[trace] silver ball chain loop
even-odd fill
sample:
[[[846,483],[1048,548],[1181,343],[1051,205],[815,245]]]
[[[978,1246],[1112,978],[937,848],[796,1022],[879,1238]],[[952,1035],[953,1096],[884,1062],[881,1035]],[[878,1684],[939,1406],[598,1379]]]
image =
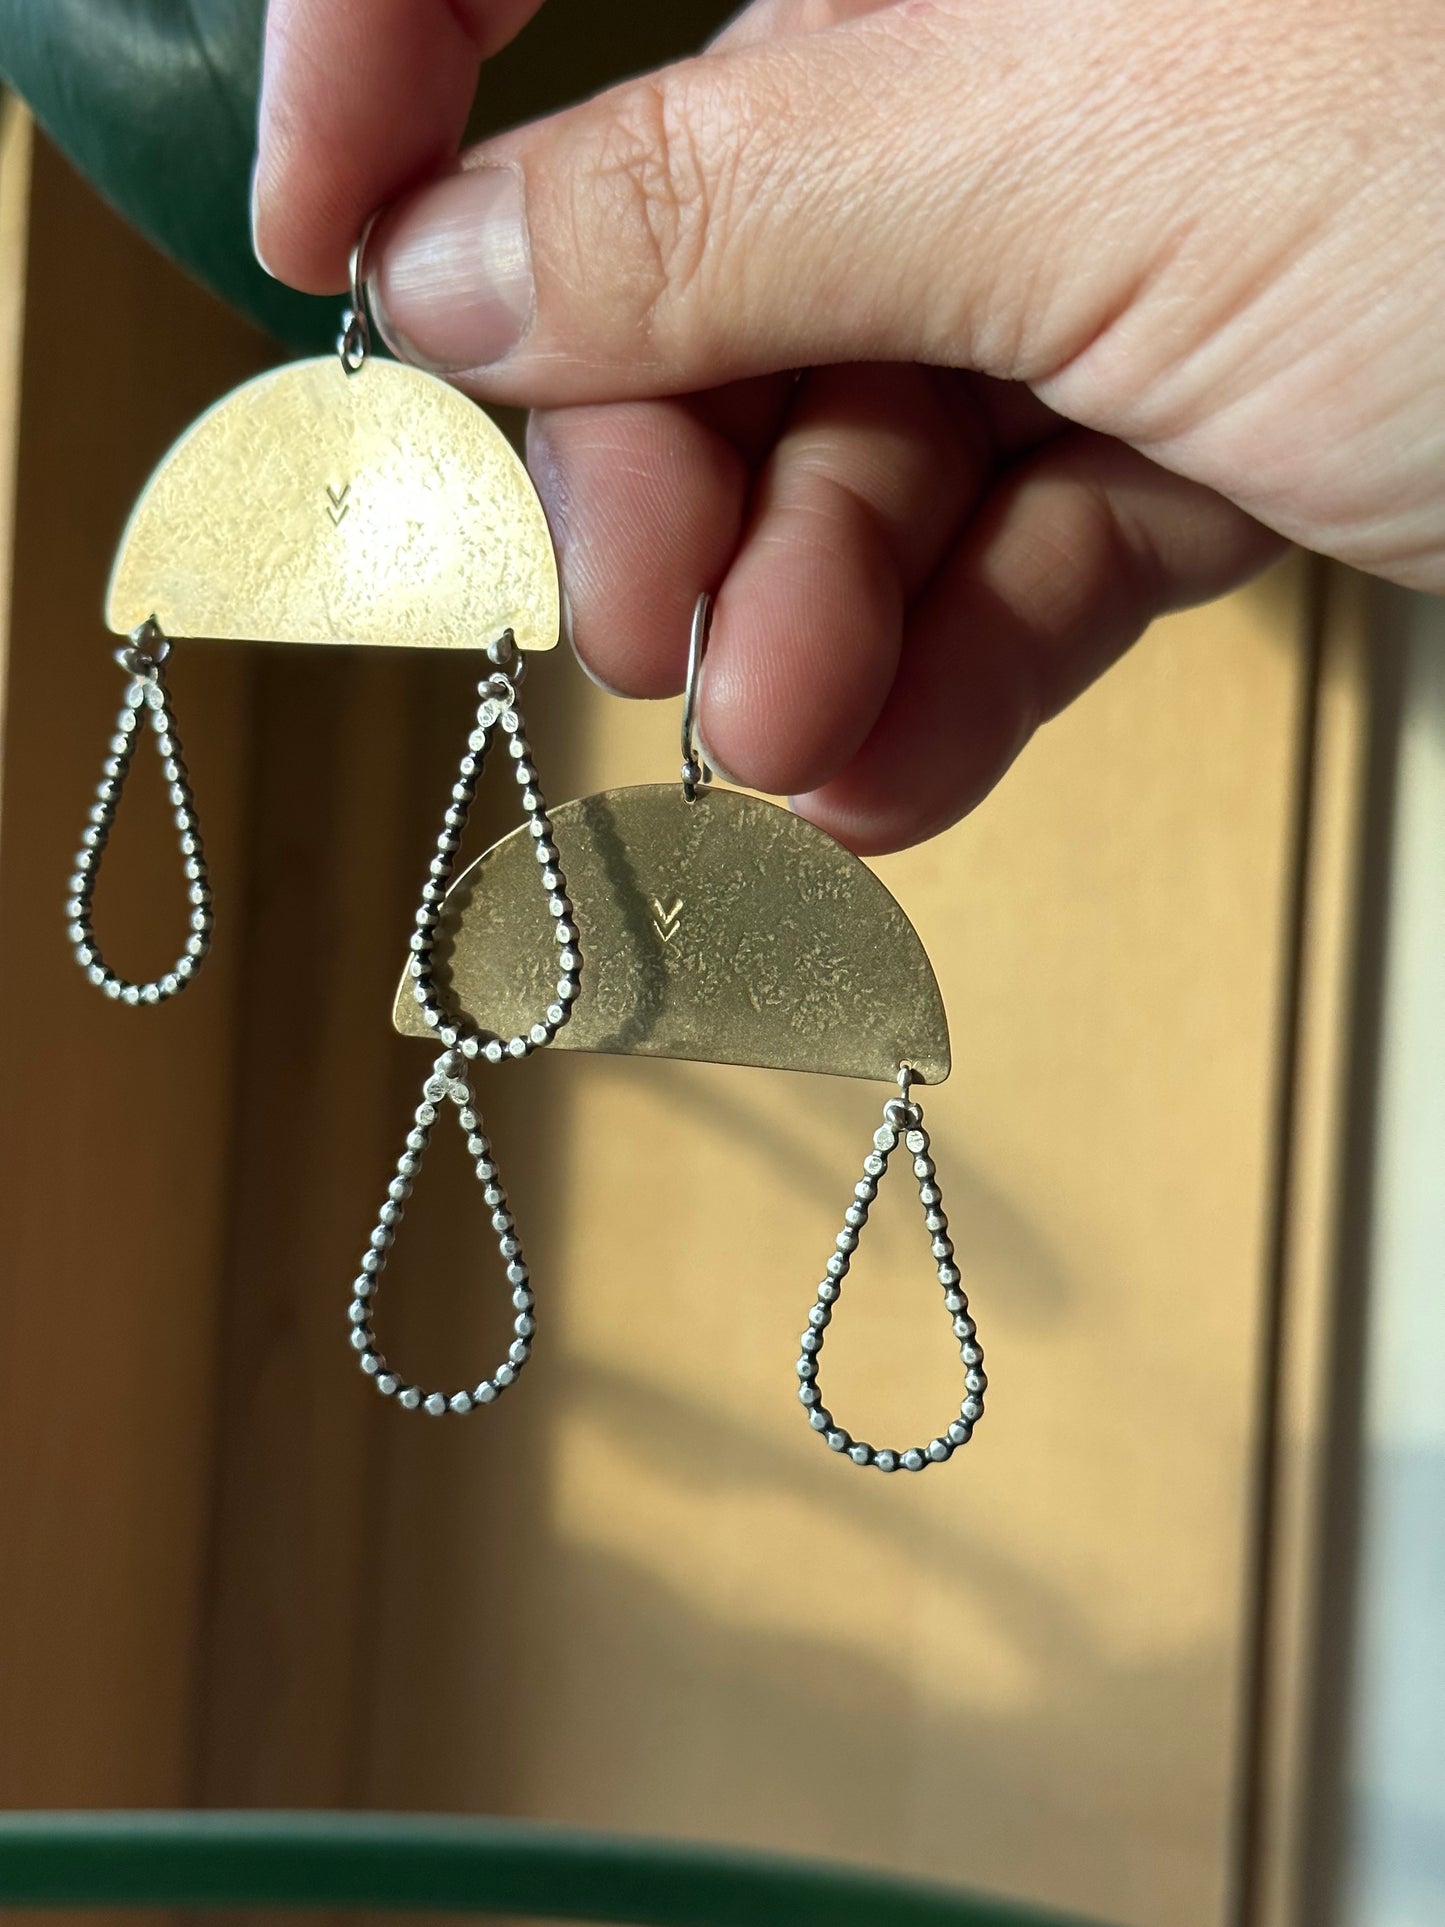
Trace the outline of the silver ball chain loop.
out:
[[[549,1043],[568,1020],[579,992],[582,963],[575,917],[545,803],[524,731],[516,693],[526,667],[509,633],[487,652],[498,668],[478,685],[480,702],[442,826],[410,940],[412,989],[425,1021],[445,1047],[494,1064],[523,1058]],[[434,974],[434,953],[447,889],[490,746],[499,732],[506,740],[552,919],[559,966],[555,997],[536,1023],[507,1040],[482,1030],[462,1012],[444,1002]]]
[[[983,1354],[958,1271],[920,1105],[910,1097],[915,1075],[906,1065],[900,1071],[900,1097],[888,1099],[858,1184],[801,1338],[801,1351],[797,1363],[798,1395],[813,1429],[822,1434],[829,1448],[858,1464],[890,1473],[900,1468],[915,1472],[946,1461],[969,1440],[983,1412],[987,1381],[983,1368]],[[868,1214],[891,1159],[901,1141],[912,1158],[938,1278],[965,1369],[965,1396],[956,1419],[927,1444],[903,1449],[877,1448],[840,1428],[823,1402],[817,1371],[826,1333]]]
[[[114,653],[130,679],[97,792],[69,882],[68,933],[76,959],[90,981],[109,997],[129,1005],[158,1004],[180,993],[195,976],[211,944],[213,907],[200,830],[162,668],[171,645],[152,618],[134,631],[129,643]],[[168,972],[147,982],[131,982],[110,969],[96,942],[93,927],[93,897],[104,853],[134,754],[142,719],[147,715],[154,730],[177,829],[190,910],[190,931],[183,952]]]
[[[508,1201],[468,1085],[460,1052],[450,1049],[438,1057],[423,1087],[423,1096],[355,1280],[349,1310],[350,1340],[363,1372],[404,1410],[420,1410],[430,1416],[464,1415],[495,1400],[516,1378],[529,1359],[535,1326],[533,1293]],[[388,1257],[442,1105],[449,1101],[455,1108],[487,1203],[511,1290],[514,1338],[504,1361],[474,1386],[448,1393],[412,1385],[390,1365],[377,1343],[373,1322],[375,1302]]]

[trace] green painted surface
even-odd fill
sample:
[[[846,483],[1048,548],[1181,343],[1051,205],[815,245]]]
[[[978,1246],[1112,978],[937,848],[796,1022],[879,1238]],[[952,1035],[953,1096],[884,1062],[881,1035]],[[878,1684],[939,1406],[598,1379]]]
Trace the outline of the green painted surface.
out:
[[[872,1873],[711,1847],[560,1830],[535,1823],[383,1814],[94,1811],[0,1815],[0,1905],[359,1908],[494,1913],[674,1927],[1072,1927],[1059,1917]]]

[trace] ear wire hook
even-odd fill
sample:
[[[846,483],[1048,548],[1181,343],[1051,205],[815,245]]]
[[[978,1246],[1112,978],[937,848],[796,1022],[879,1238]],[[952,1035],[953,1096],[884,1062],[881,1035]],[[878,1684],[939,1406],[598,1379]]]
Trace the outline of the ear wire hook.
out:
[[[682,765],[681,776],[684,799],[690,803],[696,800],[701,788],[711,780],[712,772],[699,754],[696,739],[696,722],[701,672],[710,632],[713,604],[711,595],[704,590],[697,598],[692,619],[681,731]]]
[[[371,333],[365,293],[365,255],[374,227],[383,210],[377,209],[367,219],[349,257],[348,292],[349,304],[342,317],[342,332],[337,341],[337,353],[348,376],[359,372],[371,354]]]

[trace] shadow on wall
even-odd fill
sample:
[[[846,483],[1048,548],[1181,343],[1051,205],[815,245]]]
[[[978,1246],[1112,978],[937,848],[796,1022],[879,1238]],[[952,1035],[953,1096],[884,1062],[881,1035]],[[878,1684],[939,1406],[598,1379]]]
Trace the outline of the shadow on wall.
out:
[[[1049,1317],[1061,1310],[1070,1299],[1067,1266],[1034,1218],[988,1178],[946,1127],[938,1128],[930,1115],[928,1122],[953,1236],[969,1270],[1008,1278],[1011,1313]],[[802,1129],[788,1130],[764,1103],[750,1104],[713,1078],[705,1083],[686,1067],[667,1063],[652,1070],[659,1080],[658,1100],[684,1131],[706,1131],[716,1144],[749,1150],[759,1165],[777,1164],[789,1170],[789,1184],[818,1209],[820,1250],[848,1202],[848,1193],[858,1174],[851,1162],[840,1162],[832,1144],[820,1151],[815,1134]],[[821,1109],[815,1090],[800,1086],[798,1104],[800,1124]],[[912,1195],[913,1178],[899,1163],[887,1185]],[[865,1131],[858,1129],[855,1161],[859,1166],[867,1147]],[[920,1091],[926,1108],[930,1093]]]
[[[1213,1752],[1197,1731],[1229,1727],[1221,1644],[1166,1636],[1140,1658],[1110,1646],[1098,1615],[971,1525],[972,1463],[912,1485],[842,1467],[802,1429],[771,1369],[768,1411],[755,1426],[721,1409],[705,1330],[669,1382],[583,1349],[567,1307],[522,1401],[489,1414],[483,1460],[458,1464],[456,1438],[414,1428],[395,1439],[377,1665],[405,1667],[405,1695],[381,1681],[361,1799],[367,1804],[496,1810],[584,1825],[719,1839],[886,1866],[1093,1914],[1125,1927],[1213,1927],[1221,1916],[1222,1851],[1201,1857],[1201,1817],[1220,1802]],[[756,1107],[714,1074],[646,1065],[647,1101],[676,1133],[747,1151],[729,1170],[781,1164],[825,1236],[854,1175],[833,1153],[875,1094],[800,1084],[797,1132],[769,1117],[766,1073]],[[1058,1324],[1073,1300],[1066,1265],[1014,1204],[945,1149],[964,1260],[1010,1278],[1010,1311],[1037,1329]],[[517,1162],[518,1217],[531,1226],[535,1274],[555,1281],[566,1268],[568,1227],[547,1213],[535,1171]],[[454,1348],[467,1288],[457,1267],[428,1285],[427,1331]],[[727,1291],[737,1253],[687,1241],[686,1289]],[[533,1118],[560,1116],[559,1092],[583,1067],[554,1058],[531,1066]],[[880,1628],[855,1610],[878,1576],[904,1607]],[[881,1239],[911,1253],[914,1214],[896,1202]],[[627,1247],[611,1228],[590,1253],[597,1266]],[[640,1209],[666,1208],[639,1175]],[[628,1315],[647,1318],[646,1295],[627,1298]],[[1080,1384],[1082,1450],[1089,1388]]]
[[[430,1744],[374,1754],[367,1798],[377,1805],[467,1804],[472,1780],[504,1781],[501,1810],[585,1825],[747,1841],[761,1847],[875,1864],[1103,1914],[1127,1927],[1179,1927],[1218,1918],[1218,1897],[1200,1889],[1195,1808],[1217,1798],[1210,1777],[1189,1771],[1202,1755],[1178,1743],[1218,1692],[1221,1656],[1212,1645],[1127,1667],[1110,1658],[1075,1605],[1025,1567],[970,1539],[962,1506],[957,1531],[925,1533],[881,1479],[862,1492],[825,1453],[798,1460],[636,1377],[571,1365],[552,1389],[568,1430],[642,1487],[663,1467],[681,1506],[700,1518],[734,1515],[740,1532],[770,1534],[769,1558],[785,1569],[803,1557],[780,1526],[797,1507],[834,1515],[852,1553],[817,1584],[816,1631],[805,1637],[766,1630],[768,1602],[739,1599],[736,1614],[700,1610],[696,1594],[612,1550],[543,1532],[529,1540],[525,1611],[472,1627],[477,1640],[510,1642],[492,1653],[493,1689],[481,1706],[465,1684],[448,1696],[410,1682],[429,1712]],[[834,1620],[840,1589],[877,1562],[895,1568],[918,1610],[865,1648]],[[986,1626],[985,1650],[1008,1646],[1011,1680],[996,1693],[965,1642],[942,1673],[919,1669],[940,1594],[958,1621]],[[1097,1826],[1110,1783],[1132,1815],[1126,1863],[1118,1858],[1119,1831]],[[443,1621],[473,1592],[462,1556]],[[792,1572],[787,1588],[808,1587],[807,1573]]]

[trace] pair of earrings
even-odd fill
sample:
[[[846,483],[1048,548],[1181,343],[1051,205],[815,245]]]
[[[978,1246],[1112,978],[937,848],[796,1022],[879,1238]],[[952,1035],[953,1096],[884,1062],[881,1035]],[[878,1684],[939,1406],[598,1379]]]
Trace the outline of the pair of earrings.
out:
[[[610,790],[548,810],[526,735],[520,696],[528,653],[556,646],[561,618],[556,566],[543,512],[522,464],[487,415],[438,378],[371,356],[358,247],[338,354],[273,370],[225,397],[183,435],[148,482],[121,540],[105,607],[128,687],[70,884],[70,935],[78,963],[101,992],[126,1005],[158,1004],[183,991],[203,964],[212,934],[212,898],[197,819],[164,672],[175,637],[485,649],[486,669],[424,886],[392,1019],[399,1031],[440,1045],[351,1291],[351,1342],[364,1373],[402,1409],[462,1415],[497,1399],[529,1361],[535,1330],[535,1299],[521,1243],[470,1081],[476,1065],[502,1066],[548,1046],[895,1080],[801,1334],[796,1393],[811,1426],[836,1453],[886,1472],[943,1463],[968,1440],[983,1411],[984,1365],[955,1257],[917,1089],[949,1074],[948,1029],[937,982],[918,934],[876,875],[817,828],[768,801],[714,786],[693,734],[711,604],[700,596],[693,622],[683,720],[681,782]],[[961,1352],[965,1394],[955,1418],[926,1443],[899,1451],[852,1438],[825,1406],[817,1374],[825,1337],[881,1181],[898,1155],[911,1159],[943,1301]],[[418,1387],[386,1360],[374,1327],[379,1284],[434,1127],[449,1106],[464,1133],[505,1268],[516,1318],[507,1355],[488,1376],[454,1391]],[[102,954],[93,926],[93,894],[117,805],[142,731],[150,726],[163,764],[189,893],[190,928],[172,969],[145,983],[122,979]],[[520,792],[523,822],[454,880],[456,857],[487,760],[504,754]],[[550,940],[536,941],[538,893],[545,899]]]

